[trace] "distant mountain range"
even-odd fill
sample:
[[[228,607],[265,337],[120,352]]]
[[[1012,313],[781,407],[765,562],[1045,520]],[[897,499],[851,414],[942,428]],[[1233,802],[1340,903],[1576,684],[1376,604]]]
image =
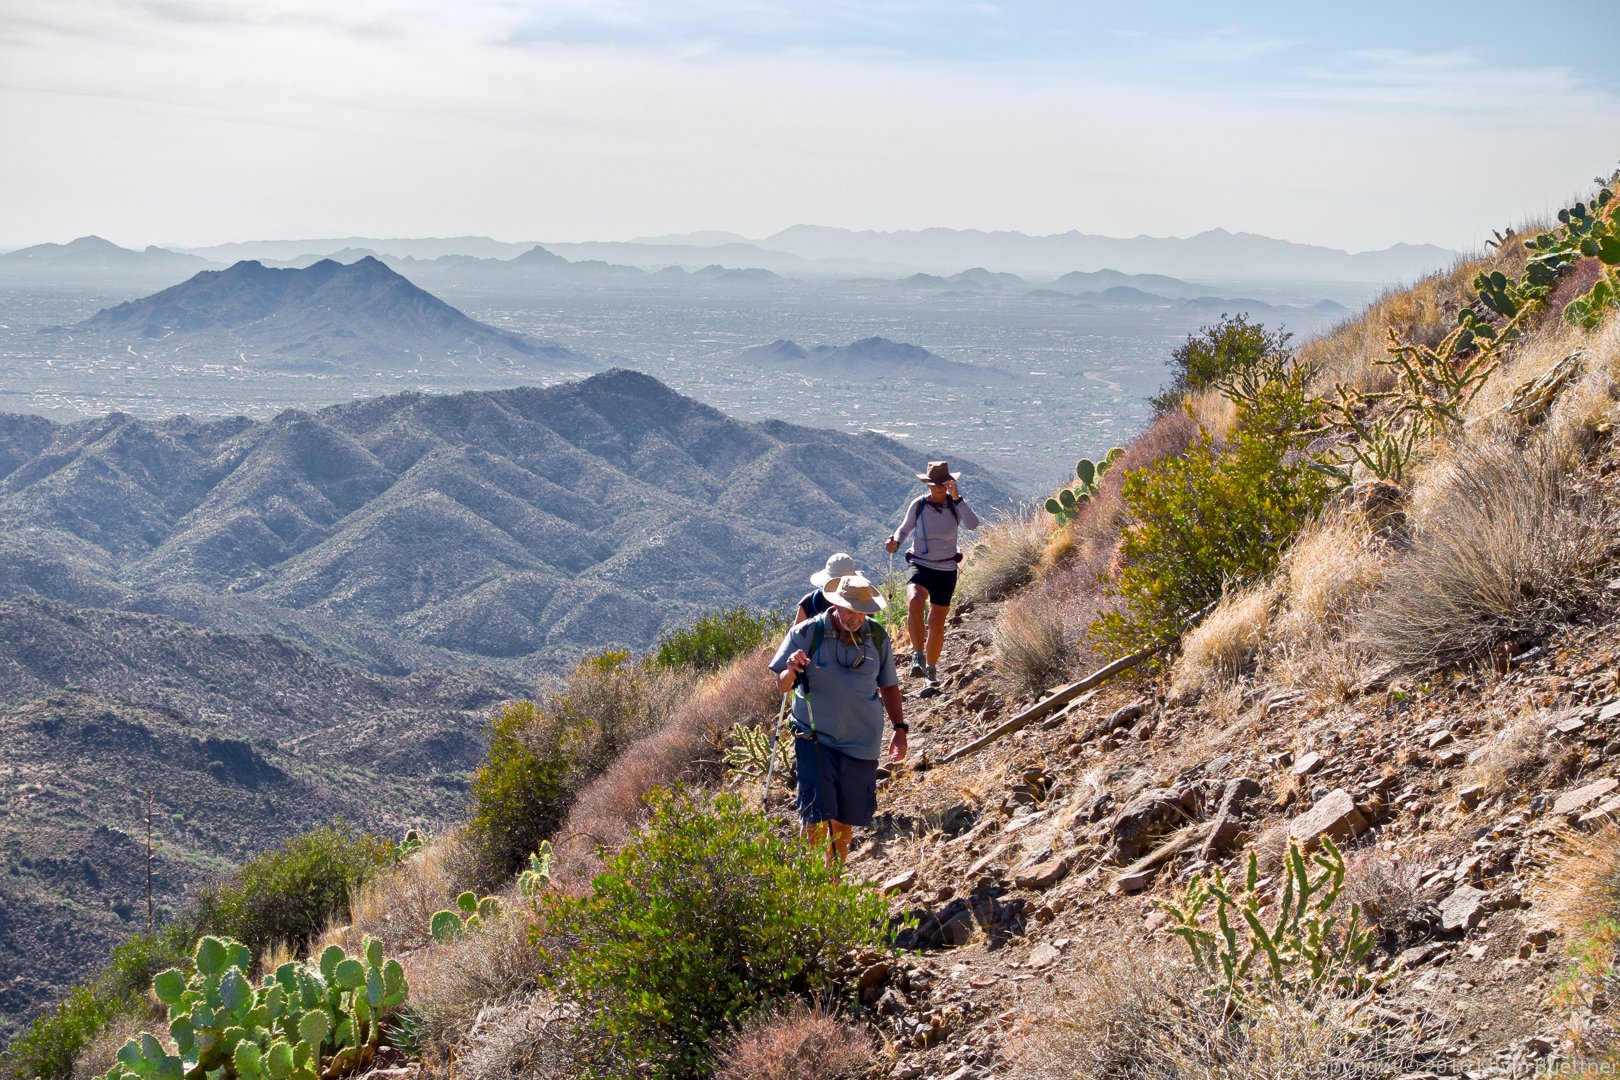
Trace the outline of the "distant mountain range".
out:
[[[775,368],[805,376],[851,383],[901,380],[934,381],[978,386],[1015,382],[1018,376],[1001,369],[947,360],[920,346],[894,342],[881,337],[871,337],[842,346],[818,345],[806,348],[790,340],[781,340],[744,350],[731,357],[730,363],[757,368]]]
[[[572,259],[588,259],[654,270],[675,264],[692,270],[710,264],[765,269],[790,277],[903,277],[910,273],[954,274],[971,265],[1047,282],[1074,271],[1164,275],[1220,281],[1234,279],[1305,279],[1322,281],[1387,283],[1414,279],[1451,265],[1457,253],[1432,245],[1397,244],[1384,249],[1357,253],[1215,228],[1189,237],[1110,237],[1073,231],[1039,237],[1016,232],[937,228],[885,232],[799,225],[753,240],[730,233],[708,232],[646,238],[628,242],[542,243],[553,254]],[[186,250],[207,259],[246,258],[287,260],[362,248],[383,255],[429,259],[456,254],[508,260],[534,247],[536,243],[506,244],[480,237],[443,240],[350,238],[255,242]]]
[[[153,246],[138,251],[121,247],[97,236],[86,236],[64,244],[41,244],[0,255],[0,282],[25,282],[35,284],[72,284],[97,286],[111,281],[158,285],[207,268],[212,264],[207,259]]]
[[[569,349],[541,343],[478,322],[418,287],[376,259],[369,256],[347,265],[324,259],[305,269],[273,269],[248,260],[221,271],[205,271],[155,295],[118,305],[70,328],[76,334],[135,344],[140,352],[154,348],[254,366],[305,371],[353,370],[379,366],[384,371],[445,369],[466,366],[518,373],[530,369],[584,371],[596,366]]]
[[[230,630],[267,628],[384,670],[406,670],[423,663],[504,659],[534,664],[610,645],[646,647],[663,631],[699,613],[739,603],[774,604],[792,596],[831,550],[873,550],[912,490],[918,463],[949,452],[908,447],[879,436],[805,428],[779,422],[741,424],[638,373],[620,370],[561,386],[433,397],[410,394],[278,416],[273,422],[172,420],[153,424],[122,415],[63,426],[32,417],[0,416],[0,597],[39,594],[84,606],[134,608]],[[1012,490],[975,469],[974,498],[986,509],[1015,500]]]

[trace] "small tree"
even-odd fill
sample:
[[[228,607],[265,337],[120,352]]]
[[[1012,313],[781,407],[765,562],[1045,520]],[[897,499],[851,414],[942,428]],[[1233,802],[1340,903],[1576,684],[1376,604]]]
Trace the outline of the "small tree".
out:
[[[1285,331],[1268,332],[1263,324],[1249,322],[1246,313],[1230,316],[1223,313],[1215,325],[1202,328],[1174,351],[1166,364],[1173,371],[1171,381],[1149,400],[1157,417],[1179,408],[1185,395],[1213,387],[1236,374],[1288,355],[1287,344],[1293,335]]]
[[[1238,419],[1230,439],[1223,445],[1205,429],[1182,456],[1168,457],[1126,476],[1121,492],[1131,519],[1121,541],[1126,562],[1113,591],[1122,603],[1099,616],[1091,625],[1091,635],[1110,651],[1122,655],[1174,636],[1187,616],[1219,598],[1229,582],[1253,580],[1275,568],[1286,545],[1319,509],[1336,486],[1331,476],[1303,451],[1312,438],[1320,407],[1305,391],[1306,372],[1289,364],[1268,381],[1235,389]]]

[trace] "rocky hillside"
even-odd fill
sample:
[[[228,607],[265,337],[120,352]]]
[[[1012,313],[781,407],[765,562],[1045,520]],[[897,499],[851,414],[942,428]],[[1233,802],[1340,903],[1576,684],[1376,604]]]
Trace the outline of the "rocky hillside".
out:
[[[489,712],[500,699],[520,694],[522,687],[490,672],[387,677],[336,664],[280,639],[208,632],[149,616],[83,609],[37,599],[0,602],[0,850],[0,1014],[8,1028],[50,1002],[104,961],[108,949],[145,921],[144,817],[150,792],[160,849],[154,866],[159,914],[182,908],[189,888],[291,836],[342,818],[357,827],[395,836],[408,825],[453,822],[464,812],[467,775],[481,756]]]
[[[43,595],[78,605],[145,610],[224,629],[285,633],[331,654],[390,671],[499,658],[545,662],[609,644],[644,649],[663,630],[703,611],[740,603],[772,606],[797,593],[807,573],[833,550],[875,550],[909,495],[926,453],[875,435],[854,436],[780,423],[742,424],[634,372],[620,370],[564,386],[431,397],[411,394],[279,417],[270,422],[172,420],[154,424],[122,415],[62,426],[27,417],[0,417],[0,596]],[[974,501],[987,510],[1012,498],[994,477],[977,474]]]

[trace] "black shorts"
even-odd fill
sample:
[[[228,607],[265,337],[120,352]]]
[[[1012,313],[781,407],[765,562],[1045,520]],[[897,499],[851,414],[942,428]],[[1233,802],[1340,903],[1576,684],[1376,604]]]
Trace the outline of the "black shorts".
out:
[[[877,762],[852,757],[809,738],[796,737],[794,741],[798,779],[798,810],[801,822],[807,826],[833,820],[846,825],[865,827],[871,825],[876,811],[876,778]]]
[[[945,608],[949,607],[957,584],[958,574],[956,570],[941,570],[925,566],[919,563],[911,563],[908,582],[922,587],[927,591],[930,603],[936,607]]]

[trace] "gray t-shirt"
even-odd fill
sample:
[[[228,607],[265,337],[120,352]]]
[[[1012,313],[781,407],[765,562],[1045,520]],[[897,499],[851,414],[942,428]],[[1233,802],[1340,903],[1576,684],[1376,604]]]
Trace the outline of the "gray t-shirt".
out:
[[[807,707],[804,684],[795,689],[792,710],[794,724],[802,734],[811,731],[811,711],[813,707],[814,731],[820,742],[849,756],[872,761],[880,760],[885,714],[878,688],[898,686],[891,642],[885,634],[881,649],[876,646],[870,618],[861,628],[856,646],[840,640],[831,625],[826,625],[820,647],[812,654],[811,646],[817,622],[830,618],[831,612],[795,625],[784,638],[769,666],[777,673],[787,670],[787,659],[799,648],[811,656],[806,672],[810,700]]]

